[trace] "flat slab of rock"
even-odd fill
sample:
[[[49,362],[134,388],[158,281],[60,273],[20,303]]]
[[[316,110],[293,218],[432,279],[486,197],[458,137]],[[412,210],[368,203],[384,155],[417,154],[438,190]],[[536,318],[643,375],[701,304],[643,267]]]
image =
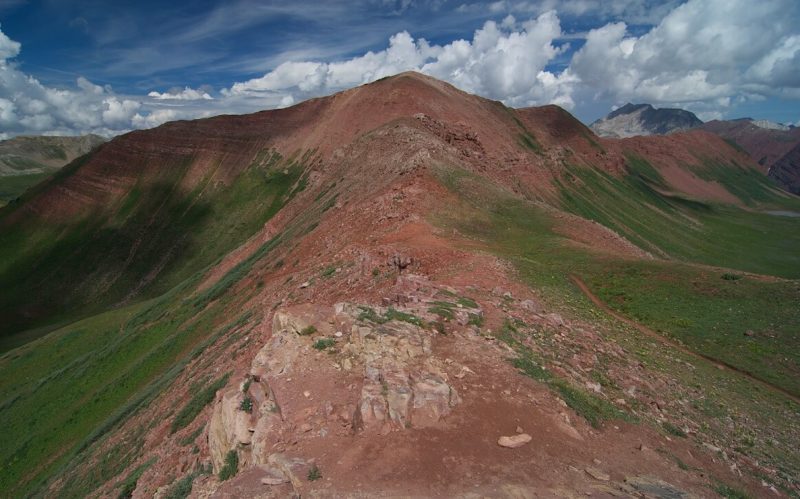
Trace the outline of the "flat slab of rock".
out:
[[[596,468],[588,467],[584,469],[588,475],[597,480],[602,481],[610,481],[610,476],[606,473]]]
[[[516,435],[510,436],[501,436],[498,440],[498,445],[508,448],[517,448],[527,444],[532,440],[531,436],[525,433],[521,433]]]
[[[628,477],[624,480],[647,499],[683,499],[690,496],[689,494],[668,483],[656,478],[641,476],[635,477]]]

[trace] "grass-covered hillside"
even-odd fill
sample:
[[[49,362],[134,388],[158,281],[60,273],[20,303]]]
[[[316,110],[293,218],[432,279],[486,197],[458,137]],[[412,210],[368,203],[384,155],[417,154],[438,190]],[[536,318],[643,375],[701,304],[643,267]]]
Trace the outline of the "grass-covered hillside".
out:
[[[303,174],[309,155],[285,158],[276,152],[264,151],[229,185],[213,182],[213,169],[188,193],[179,189],[192,164],[189,160],[162,166],[163,173],[157,180],[138,183],[111,207],[65,223],[37,220],[32,224],[14,224],[0,232],[0,345],[4,351],[48,330],[46,326],[105,311],[108,307],[161,295],[201,269],[222,257],[258,230],[295,194],[304,188]],[[66,181],[78,168],[71,168],[49,182],[48,187]],[[15,207],[7,206],[0,214],[0,218],[12,216]],[[43,328],[32,334],[14,335],[34,328]]]
[[[682,261],[699,263],[788,278],[800,277],[800,237],[797,218],[769,213],[776,211],[800,212],[800,198],[779,192],[769,179],[752,168],[731,164],[726,165],[710,162],[702,167],[685,167],[704,179],[717,182],[743,202],[741,206],[711,202],[675,193],[655,168],[642,158],[628,157],[626,175],[616,176],[595,169],[571,167],[559,182],[562,204],[566,210],[609,227],[641,248],[661,257]]]
[[[481,187],[472,175],[451,172],[444,174],[446,184],[474,199],[472,217],[462,220],[447,218],[464,232],[492,243],[494,248],[520,265],[520,271],[538,287],[551,288],[555,295],[574,293],[573,274],[582,277],[593,291],[613,309],[709,357],[717,359],[800,396],[800,340],[796,333],[800,325],[800,314],[792,304],[800,302],[800,251],[800,218],[766,213],[768,209],[800,210],[800,199],[775,195],[763,176],[746,179],[753,204],[745,207],[706,203],[659,193],[651,184],[659,181],[656,171],[642,160],[632,161],[630,173],[622,178],[589,169],[570,169],[566,176],[580,179],[561,183],[564,206],[575,213],[604,224],[660,258],[646,259],[595,252],[577,247],[555,229],[556,221],[548,211],[509,197],[501,191]]]
[[[798,282],[800,235],[800,218],[775,216],[735,207],[709,205],[659,196],[636,173],[621,179],[590,171],[571,171],[587,180],[580,189],[562,191],[566,205],[596,218],[635,240],[645,249],[669,252],[670,258],[646,259],[600,251],[574,244],[559,227],[564,220],[540,205],[519,200],[464,171],[445,168],[439,171],[442,182],[463,200],[458,208],[437,213],[435,223],[479,241],[491,252],[512,263],[520,278],[542,293],[550,306],[566,308],[590,321],[614,321],[615,340],[649,368],[662,369],[695,391],[696,400],[679,400],[675,403],[687,405],[683,416],[701,426],[697,441],[709,438],[728,439],[743,453],[778,467],[790,483],[800,470],[800,457],[791,444],[776,443],[772,432],[787,430],[785,423],[800,418],[800,337],[796,334],[800,327],[800,286]],[[689,370],[685,361],[676,361],[674,351],[599,310],[575,285],[575,276],[586,282],[591,291],[611,309],[662,336],[670,343],[697,353]],[[796,199],[769,197],[770,205],[796,210]],[[557,350],[556,345],[541,345],[545,349]],[[769,275],[749,274],[758,269]],[[680,239],[687,231],[690,243]],[[731,367],[722,370],[713,361]],[[534,343],[543,340],[540,336],[532,336]],[[702,246],[692,246],[691,241],[703,242]]]

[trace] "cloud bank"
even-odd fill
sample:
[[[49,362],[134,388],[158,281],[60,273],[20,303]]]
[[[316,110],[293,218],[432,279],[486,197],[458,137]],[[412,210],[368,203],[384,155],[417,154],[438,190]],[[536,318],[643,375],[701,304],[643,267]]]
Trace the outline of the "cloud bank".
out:
[[[438,46],[402,30],[389,38],[387,48],[338,61],[288,60],[259,77],[231,84],[215,93],[210,87],[154,90],[143,96],[119,96],[110,87],[96,85],[81,77],[71,89],[49,88],[20,70],[15,62],[22,48],[0,31],[0,126],[4,135],[27,133],[98,133],[110,135],[132,129],[156,126],[165,121],[288,106],[312,96],[323,95],[412,69],[449,82],[464,90],[499,100],[516,107],[554,103],[569,109],[600,102],[612,105],[632,101],[689,108],[706,118],[719,117],[726,109],[742,102],[769,98],[800,99],[800,39],[796,27],[800,18],[800,5],[794,0],[690,0],[667,11],[644,33],[621,22],[608,22],[580,35],[565,34],[557,10],[541,10],[549,3],[497,2],[490,7],[505,19],[486,22],[467,39],[459,39]],[[587,3],[575,0],[553,6],[571,10],[573,15]],[[607,2],[607,10],[627,2]],[[519,22],[513,15],[534,15]],[[472,8],[466,3],[460,9]]]
[[[419,71],[450,82],[464,90],[491,98],[504,100],[511,105],[528,105],[540,102],[555,102],[569,107],[573,104],[564,89],[568,89],[571,77],[567,75],[557,75],[545,69],[549,62],[562,53],[568,45],[555,43],[562,35],[559,19],[554,10],[522,23],[509,16],[500,24],[490,20],[474,33],[472,40],[459,39],[443,46],[429,44],[425,39],[415,39],[407,32],[400,32],[390,38],[388,48],[378,52],[372,52],[344,61],[331,63],[313,62],[287,62],[261,77],[238,83],[222,91],[224,96],[265,96],[293,102],[310,96],[323,94],[365,83],[390,75],[409,70]]]

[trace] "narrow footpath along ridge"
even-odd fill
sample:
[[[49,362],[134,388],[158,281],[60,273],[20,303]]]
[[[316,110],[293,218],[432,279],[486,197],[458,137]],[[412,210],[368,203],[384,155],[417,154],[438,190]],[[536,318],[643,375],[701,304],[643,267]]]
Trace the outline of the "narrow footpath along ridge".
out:
[[[590,299],[594,304],[608,314],[621,321],[635,328],[644,334],[664,344],[674,348],[689,356],[710,362],[720,369],[727,369],[747,378],[771,390],[776,391],[791,399],[800,405],[800,398],[780,387],[754,376],[749,372],[739,368],[721,360],[691,350],[680,343],[672,340],[647,327],[620,314],[609,307],[597,296],[593,293],[579,276],[572,274],[571,279],[586,297]]]

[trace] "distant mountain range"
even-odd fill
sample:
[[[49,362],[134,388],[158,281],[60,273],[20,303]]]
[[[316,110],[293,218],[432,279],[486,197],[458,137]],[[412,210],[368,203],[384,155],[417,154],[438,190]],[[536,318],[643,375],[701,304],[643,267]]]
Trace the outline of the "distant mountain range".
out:
[[[107,139],[96,135],[85,135],[74,137],[40,136],[21,136],[6,140],[0,142],[0,206],[16,198],[29,187],[35,184],[75,159],[87,153]]]
[[[632,104],[628,103],[591,124],[590,128],[601,137],[622,138],[637,136],[664,135],[694,129],[702,129],[716,134],[747,153],[760,165],[765,173],[783,188],[796,194],[800,194],[800,134],[800,129],[794,126],[749,118],[743,118],[732,120],[715,120],[704,123],[692,113],[686,110],[669,108],[657,109],[649,104]]]

